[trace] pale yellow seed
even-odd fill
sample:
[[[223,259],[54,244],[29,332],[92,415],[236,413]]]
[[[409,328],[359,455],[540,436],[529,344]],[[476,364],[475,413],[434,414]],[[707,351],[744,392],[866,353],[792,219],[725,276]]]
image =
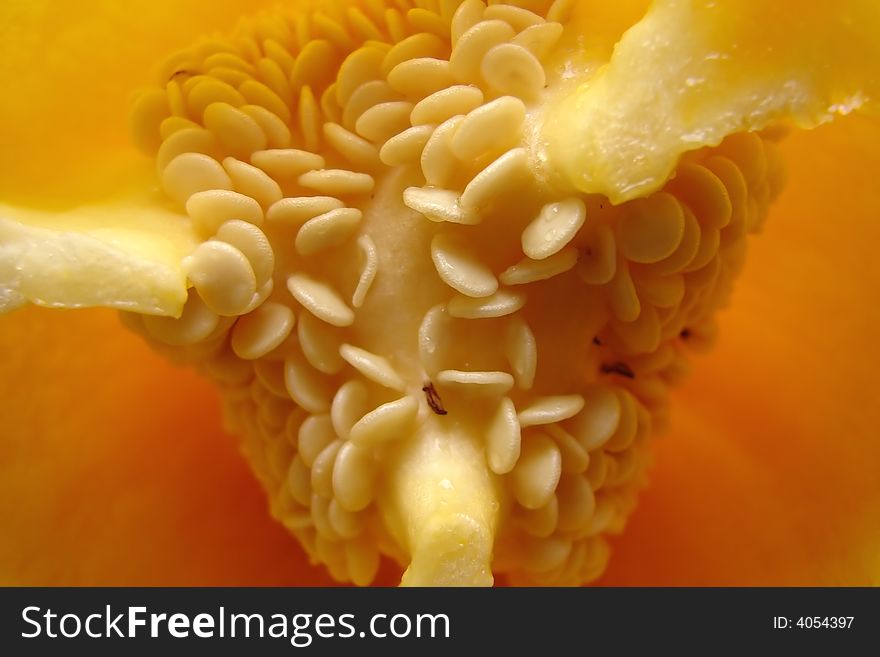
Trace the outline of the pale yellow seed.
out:
[[[166,91],[168,98],[169,108],[173,116],[189,118],[189,112],[186,106],[184,95],[181,87],[176,80],[170,80],[166,85]]]
[[[700,242],[697,250],[692,260],[682,271],[686,273],[694,272],[702,269],[714,260],[720,245],[720,231],[717,229],[703,229],[700,236]]]
[[[219,323],[218,315],[210,309],[197,293],[191,291],[179,318],[148,315],[143,316],[143,325],[147,332],[155,339],[165,344],[176,346],[194,345],[204,340],[213,334],[217,328]]]
[[[540,16],[529,10],[524,8],[506,4],[494,4],[488,6],[482,17],[488,20],[493,19],[502,20],[508,23],[518,32],[519,32],[531,26],[545,23],[544,19]]]
[[[445,39],[448,38],[449,30],[449,25],[443,18],[433,11],[424,8],[416,7],[407,12],[407,22],[416,32],[429,32]]]
[[[314,532],[314,522],[312,518],[310,509],[296,501],[290,504],[295,504],[295,508],[286,508],[282,511],[275,511],[277,520],[289,531],[297,535],[301,535],[303,531],[310,531]],[[283,503],[278,502],[275,506],[280,508]],[[295,499],[291,491],[291,501]]]
[[[520,99],[510,96],[503,96],[473,110],[464,119],[450,142],[450,148],[457,157],[464,161],[474,160],[487,153],[503,151],[513,146],[519,141],[526,111],[525,106]]]
[[[549,424],[544,428],[551,437],[553,438],[560,450],[562,461],[562,473],[577,474],[585,473],[590,463],[590,456],[588,451],[580,444],[576,438],[566,431],[561,426],[554,424]]]
[[[265,210],[284,196],[277,182],[260,169],[250,164],[228,156],[223,161],[223,167],[229,175],[235,190],[257,200]]]
[[[443,339],[450,334],[450,321],[445,306],[441,304],[433,307],[426,312],[420,324],[418,334],[418,349],[420,363],[429,376],[433,376],[442,369],[443,345]]]
[[[257,122],[246,113],[226,103],[211,103],[205,110],[204,115],[205,127],[214,133],[222,147],[228,152],[237,157],[248,157],[255,151],[265,149],[268,143],[266,136]]]
[[[346,12],[346,16],[357,37],[365,41],[372,40],[381,40],[383,36],[380,30],[372,20],[359,9],[355,7],[350,7]]]
[[[235,88],[239,86],[243,83],[252,78],[252,76],[236,68],[222,67],[213,67],[207,69],[207,75],[211,77],[219,80]]]
[[[324,14],[319,13],[313,15],[313,26],[317,34],[329,40],[341,50],[346,52],[354,49],[355,43],[352,37],[348,32],[344,24]]]
[[[520,457],[510,475],[510,482],[514,496],[519,504],[528,509],[538,509],[549,503],[555,491],[561,475],[561,454],[555,443],[545,434],[537,434],[522,441]]]
[[[252,164],[265,172],[277,181],[284,182],[294,181],[302,174],[309,171],[323,168],[326,160],[318,154],[303,150],[286,148],[284,149],[271,149],[254,152],[251,156],[250,160]]]
[[[517,293],[502,289],[489,297],[479,298],[474,298],[462,295],[458,295],[447,304],[447,310],[452,317],[468,319],[496,318],[511,314],[521,309],[527,300],[523,293]]]
[[[748,194],[748,188],[744,177],[738,166],[725,156],[716,155],[705,159],[702,164],[720,180],[726,191],[731,208],[731,221],[747,206]]]
[[[560,479],[556,491],[559,508],[558,528],[563,531],[572,531],[579,530],[588,526],[595,510],[595,497],[588,480],[583,475],[563,474]]]
[[[584,405],[584,398],[579,395],[562,395],[536,398],[526,407],[519,411],[518,417],[520,425],[524,427],[551,424],[571,418],[581,411]]]
[[[545,59],[550,53],[559,41],[563,33],[564,29],[560,23],[554,22],[547,22],[526,28],[513,39],[511,43],[522,46],[527,49],[540,60]]]
[[[684,215],[680,205],[674,196],[665,192],[660,192],[647,199],[637,199],[625,205],[624,213],[617,223],[616,232],[618,250],[629,260],[640,263],[655,263],[671,255],[682,241],[685,224]]]
[[[321,114],[319,104],[310,86],[306,86],[301,89],[298,107],[298,115],[300,132],[306,149],[310,151],[317,151],[320,147],[320,132]]]
[[[401,94],[411,98],[421,98],[453,85],[455,81],[450,70],[449,63],[446,59],[424,58],[416,58],[400,63],[389,72],[387,80],[390,87]]]
[[[512,318],[507,325],[503,343],[505,355],[512,369],[518,388],[525,390],[530,389],[533,385],[537,364],[537,346],[534,334],[523,318],[517,315]]]
[[[534,537],[543,538],[548,537],[553,534],[556,529],[558,520],[558,502],[554,494],[546,505],[538,509],[524,509],[516,516],[518,523],[527,534]]]
[[[244,312],[257,290],[255,274],[249,261],[241,251],[226,242],[212,240],[199,245],[194,252],[183,261],[184,270],[205,303],[212,311],[222,316],[234,316]]]
[[[253,66],[237,54],[226,52],[221,52],[210,55],[206,58],[204,64],[205,68],[209,69],[217,67],[232,68],[240,71],[250,76],[256,75],[256,71]]]
[[[568,245],[583,225],[586,218],[586,208],[583,200],[577,197],[572,197],[562,201],[550,203],[543,206],[539,214],[527,227],[522,233],[521,240],[524,253],[531,259],[540,260],[548,257],[558,252]]]
[[[368,194],[373,190],[375,183],[373,177],[365,173],[339,169],[323,169],[304,173],[299,177],[298,182],[301,186],[311,189],[323,194],[334,196]]]
[[[535,99],[543,89],[546,83],[546,74],[540,61],[527,49],[513,43],[503,43],[493,47],[484,57],[481,66],[481,73],[486,82],[499,93],[512,95],[527,99]]]
[[[703,227],[709,229],[720,229],[728,225],[732,217],[733,207],[730,196],[723,182],[710,168],[690,163],[682,163],[676,168],[675,177],[666,184],[666,189],[682,202],[688,206]]]
[[[491,420],[486,433],[486,445],[487,459],[490,469],[496,474],[501,475],[510,472],[513,468],[520,455],[521,439],[520,426],[514,404],[509,398],[505,397],[501,401]]]
[[[637,448],[630,448],[615,455],[615,472],[611,485],[616,487],[622,484],[632,482],[643,465],[643,451]]]
[[[620,401],[621,410],[619,423],[615,432],[603,447],[608,452],[622,452],[631,446],[636,436],[638,428],[638,408],[636,400],[631,393],[625,390],[619,389],[616,392]]]
[[[608,226],[603,224],[596,227],[587,237],[587,242],[581,252],[577,268],[577,273],[582,280],[591,285],[602,285],[609,282],[613,277],[616,271],[617,257],[616,245],[613,231]]]
[[[308,506],[312,495],[309,470],[304,463],[301,457],[297,455],[292,460],[288,469],[287,484],[289,490],[293,498],[300,504],[304,506]]]
[[[342,441],[336,439],[326,447],[317,457],[311,468],[311,485],[314,493],[325,499],[320,507],[313,502],[312,507],[314,517],[316,507],[322,508],[323,519],[326,524],[331,536],[335,536],[326,516],[326,506],[334,496],[333,475],[336,461],[343,445]]]
[[[412,125],[439,124],[454,116],[462,114],[467,114],[483,104],[483,93],[479,88],[469,85],[452,85],[436,92],[419,101],[413,108],[409,118]]]
[[[572,541],[553,536],[542,539],[530,538],[522,540],[519,547],[523,569],[530,573],[540,574],[546,577],[558,569],[563,568],[572,553],[573,547]]]
[[[252,267],[256,278],[257,287],[261,288],[270,280],[274,270],[275,259],[272,247],[267,237],[259,227],[241,220],[231,220],[224,223],[217,231],[216,238],[234,246],[246,256]]]
[[[255,80],[247,80],[239,86],[239,91],[249,105],[250,104],[262,106],[279,117],[284,123],[289,124],[291,117],[290,110],[288,106],[277,94],[264,84]]]
[[[246,360],[254,360],[262,357],[275,349],[291,334],[295,321],[294,314],[288,306],[273,302],[266,302],[255,310],[240,318],[236,323],[231,335],[231,346],[235,354]]]
[[[397,371],[386,358],[349,344],[343,344],[340,348],[340,354],[343,359],[367,378],[383,386],[401,391],[407,386]]]
[[[334,329],[310,313],[304,313],[298,318],[297,329],[299,343],[308,362],[316,369],[326,374],[334,374],[340,371],[346,363],[339,354],[341,340]]]
[[[220,146],[216,138],[211,132],[200,127],[180,129],[168,136],[159,148],[156,158],[157,169],[161,174],[171,161],[182,154],[193,153],[199,153],[213,157],[220,153]]]
[[[465,244],[448,233],[438,233],[431,241],[431,256],[439,276],[448,285],[457,291],[469,297],[486,297],[495,293],[498,288],[498,282],[491,270],[479,259],[475,253],[467,248]]]
[[[450,142],[465,116],[456,116],[446,121],[436,128],[423,149],[420,160],[420,165],[427,184],[433,186],[442,188],[447,186],[460,167],[460,163],[456,161],[450,147]]]
[[[301,11],[292,21],[296,44],[300,51],[310,42],[314,40],[311,28],[310,14]]]
[[[405,38],[408,34],[408,29],[402,14],[398,9],[391,8],[385,10],[384,14],[387,30],[390,35],[393,42],[397,42]]]
[[[252,118],[260,127],[266,136],[268,149],[281,149],[286,148],[290,145],[291,135],[290,130],[279,117],[263,107],[255,105],[245,105],[239,109]]]
[[[630,322],[623,322],[612,317],[611,327],[615,335],[623,344],[620,350],[626,354],[645,354],[653,352],[659,347],[661,339],[661,328],[656,308],[650,304],[643,304],[637,318]]]
[[[162,183],[164,191],[172,198],[184,205],[192,195],[196,193],[215,189],[228,190],[232,188],[232,181],[217,161],[206,155],[198,153],[184,153],[176,157],[167,165],[162,173]]]
[[[629,266],[623,256],[619,256],[614,276],[606,287],[606,291],[611,309],[615,316],[622,322],[631,322],[638,318],[641,308],[641,304],[631,277],[629,273]]]
[[[382,163],[391,167],[404,165],[417,161],[435,128],[432,124],[409,128],[386,141],[379,152],[379,157]]]
[[[510,373],[494,371],[474,371],[444,370],[437,373],[436,382],[439,386],[460,391],[466,394],[482,394],[494,396],[505,395],[513,386],[514,380]]]
[[[564,24],[568,21],[574,9],[577,0],[555,0],[547,12],[547,20],[560,22]]]
[[[332,577],[347,579],[344,560],[344,547],[329,520],[328,514],[332,493],[332,485],[331,483],[329,496],[313,493],[310,505],[310,512],[316,532],[313,539],[312,550],[318,560],[325,564]],[[323,466],[321,473],[333,472]],[[329,480],[329,476],[322,474],[322,479],[326,476]],[[313,471],[310,476],[316,476]]]
[[[306,44],[297,56],[290,74],[290,81],[292,89],[296,91],[307,85],[318,85],[323,83],[331,77],[339,60],[338,49],[328,41],[323,39],[313,39]]]
[[[277,202],[270,207],[266,214],[267,221],[295,225],[304,223],[313,218],[336,209],[344,208],[344,203],[335,197],[323,196],[313,196],[311,197],[297,197],[285,198]]]
[[[191,117],[202,118],[207,107],[212,104],[219,102],[226,103],[233,107],[238,107],[245,104],[245,99],[241,93],[230,85],[216,79],[206,78],[198,81],[189,92],[187,98],[187,103]]]
[[[291,71],[295,64],[295,57],[291,54],[286,46],[282,45],[279,41],[288,42],[285,38],[278,39],[268,38],[263,43],[263,49],[268,57],[275,61],[282,70]]]
[[[365,111],[379,104],[401,100],[400,95],[390,87],[387,82],[380,80],[374,80],[363,84],[357,88],[343,109],[342,116],[342,123],[348,130],[355,130],[357,121]]]
[[[569,247],[542,260],[534,260],[527,258],[508,268],[499,276],[499,280],[506,285],[526,284],[551,278],[564,273],[573,269],[577,262],[579,253],[575,247]]]
[[[608,460],[603,449],[599,448],[589,453],[589,463],[585,474],[591,486],[594,491],[599,490],[604,484],[608,470],[607,465]]]
[[[325,123],[323,127],[323,134],[328,144],[351,163],[363,167],[375,167],[379,162],[379,151],[372,143],[347,130],[341,125],[334,123]]]
[[[600,384],[595,384],[583,391],[584,407],[579,414],[566,424],[570,432],[588,452],[592,452],[606,443],[617,429],[620,421],[621,409],[619,398],[613,389]]]
[[[351,325],[354,321],[354,313],[339,296],[335,290],[325,283],[316,280],[305,274],[298,273],[290,276],[287,283],[288,289],[297,301],[318,318],[334,326],[342,327]]]
[[[214,235],[221,225],[227,221],[237,219],[257,225],[263,224],[263,212],[259,205],[253,198],[232,191],[215,189],[196,193],[189,197],[186,204],[186,210],[196,229],[202,236],[209,236]]]
[[[289,100],[293,94],[287,76],[276,61],[269,57],[265,57],[260,59],[257,65],[259,76],[265,84],[283,100]]]
[[[262,285],[264,286],[258,288],[251,301],[243,310],[240,314],[243,315],[249,313],[258,308],[261,304],[265,302],[271,294],[274,288],[274,281],[270,278]]]
[[[460,201],[465,208],[484,208],[494,200],[522,190],[524,184],[531,181],[527,151],[523,148],[515,148],[501,156],[474,177],[465,188]]]
[[[434,34],[426,33],[419,33],[408,37],[397,43],[389,50],[383,61],[381,70],[383,77],[387,77],[394,68],[403,62],[419,58],[444,58],[448,53],[448,47],[444,41]]]
[[[345,539],[353,539],[363,533],[365,522],[364,514],[358,513],[353,513],[346,511],[339,505],[338,501],[334,499],[330,501],[328,508],[328,518],[335,532]],[[349,570],[354,572],[350,565]]]
[[[413,428],[418,412],[418,403],[410,395],[390,402],[383,404],[362,416],[351,428],[349,436],[352,443],[364,447],[373,447],[394,440],[407,437]]]
[[[485,3],[480,0],[466,0],[459,5],[454,13],[451,22],[450,30],[452,43],[456,44],[463,34],[482,20],[487,7]]]
[[[336,79],[336,90],[337,100],[340,106],[345,107],[358,87],[369,81],[381,78],[381,67],[386,53],[384,49],[371,46],[365,46],[349,54],[340,66]]]
[[[362,218],[362,212],[355,208],[338,208],[308,220],[299,230],[295,239],[295,248],[300,255],[311,256],[341,244],[347,240],[360,223]]]
[[[378,272],[378,252],[374,242],[369,235],[363,234],[358,237],[358,245],[363,262],[356,288],[352,296],[352,307],[359,308],[362,306]]]
[[[467,211],[462,208],[458,194],[454,191],[430,187],[424,188],[412,187],[404,190],[403,201],[406,206],[422,214],[429,219],[436,222],[445,222],[470,225],[474,225],[480,222],[481,216],[473,210]]]
[[[315,461],[329,444],[336,440],[336,434],[333,430],[333,423],[325,412],[318,415],[311,415],[305,419],[299,428],[296,446],[303,461],[310,470]]]
[[[355,130],[361,136],[378,144],[382,144],[395,135],[410,127],[410,115],[413,109],[413,104],[405,101],[394,101],[375,105],[362,113],[355,123]]]
[[[347,440],[352,428],[368,410],[368,392],[366,386],[361,381],[351,380],[341,386],[333,398],[330,414],[335,433],[343,440]]]
[[[159,127],[159,134],[163,142],[176,132],[186,129],[202,129],[199,124],[186,118],[175,116],[169,116],[162,121]]]
[[[332,483],[334,496],[342,508],[350,512],[357,512],[367,507],[372,502],[376,470],[375,461],[371,450],[359,446],[351,442],[346,442],[340,448],[333,468]]]
[[[352,581],[356,586],[368,586],[375,578],[380,565],[380,557],[379,552],[371,537],[361,537],[345,543],[345,562]]]
[[[584,563],[578,575],[579,581],[590,582],[599,577],[605,570],[610,557],[610,547],[606,541],[599,539],[592,539],[590,545],[595,545],[592,549],[587,551]]]
[[[329,412],[335,388],[330,380],[310,366],[303,357],[294,353],[285,360],[285,383],[291,398],[304,409],[311,413],[319,414]]]
[[[330,121],[338,123],[342,120],[342,108],[337,104],[336,97],[335,82],[327,87],[321,95],[320,102],[320,107],[324,120]]]
[[[484,58],[491,49],[498,45],[506,43],[513,39],[515,35],[514,29],[506,22],[499,20],[483,20],[466,31],[455,43],[450,59],[450,69],[454,78],[460,82],[471,83],[481,83],[481,65]]]
[[[226,39],[210,38],[201,38],[197,44],[191,50],[195,57],[204,59],[211,55],[222,52],[231,53],[235,53],[235,48]]]

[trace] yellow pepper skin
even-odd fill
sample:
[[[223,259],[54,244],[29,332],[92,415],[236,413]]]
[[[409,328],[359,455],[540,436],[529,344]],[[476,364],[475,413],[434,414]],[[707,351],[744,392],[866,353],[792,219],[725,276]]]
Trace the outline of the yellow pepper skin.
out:
[[[127,91],[128,134],[144,156],[135,155],[108,114],[119,107],[119,83],[70,76],[65,64],[49,59],[31,87],[35,116],[94,127],[47,144],[22,119],[26,103],[9,103],[0,120],[24,126],[8,149],[25,164],[9,168],[0,191],[0,307],[9,312],[29,303],[62,308],[109,306],[155,351],[195,370],[219,390],[225,429],[240,437],[242,452],[269,499],[271,514],[333,579],[363,585],[394,580],[406,585],[583,584],[601,577],[646,481],[655,435],[671,426],[712,436],[735,422],[670,421],[669,391],[686,378],[691,354],[714,343],[718,311],[727,305],[750,243],[789,177],[818,175],[784,167],[791,127],[810,127],[855,110],[873,112],[878,73],[864,63],[875,57],[876,7],[853,0],[833,15],[806,9],[783,37],[768,27],[790,8],[665,1],[608,6],[566,2],[466,2],[302,2],[288,11],[271,10],[225,29],[188,45],[160,63],[150,81],[119,69]],[[215,399],[201,380],[187,379],[186,389],[202,391],[186,405],[212,411],[174,426],[202,437],[181,453],[181,485],[194,487],[219,431]],[[747,477],[767,498],[774,489],[723,437],[720,446],[658,447],[670,469],[690,463],[672,455],[709,452],[732,486]],[[106,314],[52,320],[29,308],[4,319],[10,347],[65,354],[65,341],[50,350],[20,327],[46,327],[62,321],[107,327]],[[99,92],[91,114],[52,108],[59,88]],[[79,33],[124,27],[127,17],[81,9]],[[711,533],[710,507],[697,505],[693,547]],[[861,121],[863,158],[876,157],[876,125]],[[797,55],[808,41],[834,55],[825,67]],[[691,383],[684,402],[717,409],[719,402]],[[128,335],[107,343],[155,364]],[[23,26],[37,22],[39,9],[17,9],[9,17]],[[640,531],[655,533],[664,514],[655,505]],[[113,70],[107,53],[80,52],[83,60]],[[183,375],[164,372],[136,380],[142,387]],[[144,472],[162,471],[164,449],[145,461]],[[780,331],[746,334],[779,348]],[[29,371],[30,358],[9,364],[17,382]],[[259,566],[240,574],[272,581],[272,569]],[[716,508],[741,520],[746,509],[727,502]],[[31,484],[13,472],[6,483],[17,493]],[[861,217],[872,204],[867,191],[850,214]],[[46,30],[74,40],[76,32],[50,22]],[[756,527],[741,540],[775,541]],[[729,381],[712,370],[724,396],[731,396]],[[235,13],[231,1],[205,24]],[[92,497],[105,500],[116,488],[99,486]],[[117,28],[107,41],[128,52]],[[121,410],[105,416],[112,427],[124,422]],[[857,578],[877,571],[866,556]],[[57,496],[37,496],[49,513]],[[21,48],[2,60],[11,69]],[[150,21],[168,20],[159,8]],[[798,564],[814,553],[801,548]]]

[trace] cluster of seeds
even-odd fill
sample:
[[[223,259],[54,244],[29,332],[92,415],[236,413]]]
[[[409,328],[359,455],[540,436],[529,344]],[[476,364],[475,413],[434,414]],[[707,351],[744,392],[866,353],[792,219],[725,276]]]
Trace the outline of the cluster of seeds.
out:
[[[574,1],[366,0],[316,3],[291,16],[275,13],[244,22],[230,39],[204,41],[168,60],[161,71],[161,86],[139,94],[132,108],[132,125],[137,144],[155,156],[163,190],[204,239],[184,263],[191,289],[181,318],[128,316],[127,323],[174,357],[196,365],[221,386],[230,427],[244,435],[244,449],[270,496],[273,513],[337,579],[369,584],[384,554],[406,565],[406,547],[393,537],[375,504],[387,453],[427,421],[463,423],[483,441],[486,464],[505,491],[493,569],[518,583],[579,584],[599,576],[609,555],[604,535],[621,530],[644,478],[649,434],[666,420],[667,390],[686,372],[686,349],[709,344],[714,313],[726,300],[743,260],[746,234],[757,229],[781,184],[782,168],[773,142],[756,134],[740,134],[686,157],[662,192],[615,207],[605,198],[549,188],[530,133],[545,95],[562,73],[549,63]]]

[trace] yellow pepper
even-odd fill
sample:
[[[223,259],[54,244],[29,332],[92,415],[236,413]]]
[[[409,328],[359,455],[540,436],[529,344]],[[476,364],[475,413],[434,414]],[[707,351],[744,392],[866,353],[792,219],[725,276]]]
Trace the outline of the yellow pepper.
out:
[[[420,417],[410,440],[380,458],[377,493],[335,472],[340,462],[361,473],[376,424],[360,424],[361,440],[320,446],[334,470],[331,493],[312,465],[312,518],[303,520],[295,482],[276,495],[275,459],[289,459],[291,450],[253,441],[256,418],[232,417],[250,438],[247,452],[273,501],[273,512],[339,580],[394,582],[400,577],[387,561],[375,580],[377,550],[410,567],[404,581],[418,583],[485,584],[508,573],[512,582],[574,583],[595,578],[607,557],[604,540],[578,534],[594,492],[582,493],[583,427],[610,385],[571,369],[577,353],[610,377],[620,404],[631,404],[631,423],[665,419],[650,389],[626,381],[650,379],[650,353],[657,348],[618,287],[609,297],[612,328],[575,347],[571,337],[602,326],[590,309],[603,306],[588,292],[578,332],[558,333],[568,304],[552,287],[541,288],[538,315],[528,315],[550,368],[538,371],[537,396],[529,398],[534,373],[520,354],[511,359],[520,393],[509,393],[519,407],[471,402],[471,391],[508,389],[515,378],[502,372],[429,371],[431,383],[410,375],[401,344],[416,337],[406,312],[449,286],[461,294],[421,327],[488,312],[473,299],[490,297],[504,312],[518,312],[516,287],[537,274],[571,274],[564,246],[579,247],[577,275],[588,285],[602,285],[588,236],[559,238],[581,227],[580,192],[603,193],[615,204],[648,195],[677,175],[659,195],[608,209],[597,196],[584,196],[590,228],[593,221],[613,226],[623,259],[619,263],[668,263],[684,238],[668,243],[679,202],[697,209],[707,169],[727,181],[699,149],[741,129],[774,129],[787,116],[806,127],[869,104],[878,78],[859,58],[871,55],[868,3],[850,2],[837,16],[805,11],[785,38],[761,29],[720,58],[734,68],[686,58],[708,44],[735,42],[755,20],[779,20],[778,11],[751,8],[714,18],[676,2],[662,2],[623,37],[607,67],[599,68],[624,30],[638,20],[642,3],[546,3],[546,15],[569,26],[540,72],[521,44],[540,49],[547,36],[516,37],[532,26],[529,14],[498,4],[421,3],[399,24],[385,16],[393,42],[396,30],[443,34],[444,19],[477,51],[485,45],[482,68],[452,51],[451,72],[465,80],[481,75],[491,97],[523,99],[529,109],[525,144],[486,166],[451,206],[431,185],[456,186],[443,158],[421,156],[428,187],[379,180],[376,203],[401,217],[405,206],[464,229],[501,213],[486,204],[506,194],[504,212],[533,207],[535,219],[521,232],[526,259],[505,269],[491,232],[469,245],[488,258],[506,289],[448,232],[433,239],[421,280],[377,284],[390,300],[358,334],[386,359],[351,345],[338,351],[367,381],[407,392],[398,400],[381,395],[384,425],[398,428],[418,398]],[[871,435],[876,413],[871,379],[877,318],[867,306],[877,278],[870,259],[872,221],[880,203],[869,178],[877,163],[878,126],[864,119],[794,135],[778,144],[789,161],[789,186],[756,244],[734,308],[721,317],[725,338],[676,396],[673,435],[656,442],[657,464],[648,490],[626,533],[615,539],[607,583],[876,583],[879,500],[871,466],[880,449]],[[267,521],[263,501],[224,433],[214,392],[199,378],[158,361],[105,310],[71,314],[24,309],[2,320],[4,582],[37,583],[321,583],[323,571],[303,568],[299,549]],[[0,59],[9,99],[0,111],[4,149],[0,181],[0,306],[40,299],[48,305],[113,305],[135,311],[178,316],[192,284],[209,308],[222,316],[251,313],[250,296],[263,303],[260,289],[246,290],[247,311],[230,294],[235,262],[260,280],[255,259],[200,242],[219,228],[190,202],[198,176],[247,188],[248,165],[175,159],[177,151],[159,149],[160,177],[131,152],[123,117],[128,93],[147,81],[151,61],[213,28],[230,28],[240,3],[124,8],[86,5],[65,12],[47,3],[12,3],[0,11],[0,24],[11,26]],[[324,139],[347,157],[369,161],[396,110],[418,127],[447,119],[447,105],[468,117],[448,122],[451,148],[461,159],[478,161],[488,125],[477,111],[486,98],[463,84],[453,94],[411,104],[392,100],[377,119],[310,133],[309,106],[331,115],[324,97],[298,96],[300,141],[307,151]],[[245,132],[227,129],[258,123],[262,137],[285,142],[284,133],[255,109],[248,120],[209,102],[194,111],[198,71],[191,55],[166,63],[162,80],[170,100],[138,96],[132,126],[140,147],[154,151],[175,132],[193,128],[179,117],[154,134],[179,86],[189,94],[182,113],[202,112],[226,152],[250,154]],[[286,282],[297,303],[295,321],[284,303],[264,304],[260,320],[315,325],[311,315],[340,328],[353,310],[295,271]],[[360,221],[359,214],[328,205],[326,220],[296,234],[295,249],[304,258],[337,246],[339,226]],[[316,396],[303,364],[287,355],[284,383],[294,400],[316,418],[330,403]],[[352,35],[333,31],[286,83],[299,90]],[[637,487],[644,430],[637,439],[633,480],[623,475],[620,499],[598,494],[620,516],[603,527],[620,530]],[[169,320],[129,318],[151,341],[180,342],[178,326]],[[249,361],[268,352],[241,321],[231,333],[235,355]],[[319,192],[364,184],[364,179],[320,171],[298,183]],[[833,74],[793,59],[805,38],[818,38]],[[716,152],[738,164],[747,178],[754,141],[727,141]],[[366,504],[370,532],[329,542],[319,514],[343,535]],[[381,250],[415,248],[389,221],[373,234]],[[299,212],[251,188],[270,221]],[[242,221],[219,229],[245,252],[253,233]],[[262,88],[239,86],[249,103],[285,113]],[[369,6],[342,21],[353,34],[370,30]],[[492,120],[517,122],[517,101],[492,104]],[[779,190],[774,167],[752,201],[762,206]],[[415,51],[444,57],[442,39],[409,41]],[[683,326],[678,341],[701,342],[711,325]],[[554,540],[543,540],[549,498],[558,505]],[[551,192],[533,191],[517,175],[547,175]],[[332,399],[358,399],[364,384],[351,378]],[[487,430],[486,464],[474,418],[499,417]],[[157,179],[179,204],[155,203]],[[271,425],[277,404],[260,398],[262,419]],[[605,456],[622,473],[626,444]],[[394,86],[430,84],[399,72]],[[282,51],[259,73],[270,83]],[[692,27],[674,48],[662,37]],[[793,88],[780,84],[792,72],[807,71]],[[510,335],[529,335],[528,324],[510,322]],[[540,487],[556,468],[555,494]],[[647,49],[654,77],[639,69]],[[516,453],[506,446],[516,417]],[[301,52],[320,39],[297,36]],[[639,287],[639,294],[665,298],[657,288]],[[253,206],[240,204],[235,218],[247,218]],[[271,388],[268,364],[256,377]],[[66,241],[74,225],[87,239]],[[547,382],[567,381],[577,395]],[[772,166],[777,146],[763,146]]]

